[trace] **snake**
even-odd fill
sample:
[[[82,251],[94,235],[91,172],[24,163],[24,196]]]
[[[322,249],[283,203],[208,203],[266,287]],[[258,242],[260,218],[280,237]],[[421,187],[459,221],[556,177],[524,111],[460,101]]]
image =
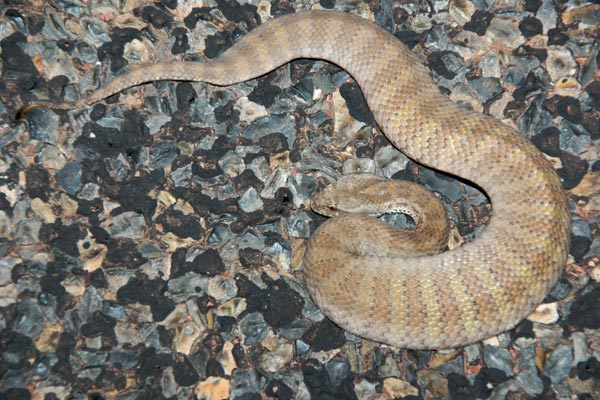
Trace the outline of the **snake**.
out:
[[[332,210],[332,217],[320,225],[308,240],[302,264],[303,280],[313,301],[330,320],[354,335],[399,348],[420,349],[443,349],[460,347],[492,337],[513,328],[541,303],[558,280],[567,262],[571,223],[566,196],[559,178],[548,159],[516,130],[495,118],[457,105],[440,92],[427,68],[411,50],[386,30],[357,15],[327,10],[314,10],[277,17],[251,30],[217,58],[204,61],[174,61],[138,66],[115,78],[104,86],[73,102],[39,101],[24,105],[16,115],[20,119],[33,108],[71,109],[89,105],[130,87],[158,80],[199,81],[220,86],[230,85],[259,77],[295,59],[318,59],[332,63],[347,71],[359,86],[379,128],[394,146],[416,162],[470,182],[484,191],[492,205],[492,216],[482,233],[472,241],[448,251],[404,252],[398,230],[371,216],[346,211],[335,203],[351,194],[325,194],[313,202],[315,207]],[[376,207],[383,200],[359,195],[348,202],[365,201]],[[385,183],[383,189],[374,189],[387,199],[396,195],[386,192]],[[403,210],[415,213],[428,205]],[[436,218],[434,213],[416,223]]]

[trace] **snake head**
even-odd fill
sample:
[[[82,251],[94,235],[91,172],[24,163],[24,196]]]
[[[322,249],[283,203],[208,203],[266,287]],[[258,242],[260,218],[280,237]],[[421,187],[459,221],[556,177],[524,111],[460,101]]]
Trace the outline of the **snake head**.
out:
[[[329,217],[335,217],[346,213],[355,214],[379,215],[382,213],[372,209],[370,200],[374,193],[381,191],[381,188],[386,189],[382,185],[386,180],[373,174],[367,173],[357,173],[344,176],[334,183],[326,187],[310,199],[310,205],[313,211],[321,215]],[[387,196],[387,193],[380,193],[376,196]]]

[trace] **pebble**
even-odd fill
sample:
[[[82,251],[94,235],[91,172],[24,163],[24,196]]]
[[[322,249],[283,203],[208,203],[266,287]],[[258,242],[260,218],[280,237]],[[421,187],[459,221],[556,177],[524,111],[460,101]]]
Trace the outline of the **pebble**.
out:
[[[403,381],[397,378],[386,378],[383,382],[383,391],[384,395],[388,398],[398,398],[406,396],[418,396],[419,390],[412,385],[411,386],[409,382]]]
[[[488,368],[494,368],[498,369],[502,371],[508,376],[512,376],[513,372],[514,362],[508,350],[503,348],[488,345],[483,347],[483,357],[485,364]]]
[[[521,351],[521,355],[519,367],[521,371],[517,376],[515,382],[518,385],[529,394],[533,396],[541,394],[544,389],[544,384],[538,373],[538,368],[536,364],[537,356],[535,343],[532,339],[526,338],[519,338],[515,343],[515,347]],[[513,374],[507,374],[508,376]]]
[[[547,304],[543,304],[537,307],[536,310],[527,317],[530,321],[546,324],[550,324],[556,322],[559,318],[558,307],[557,303],[551,303]]]
[[[241,197],[239,201],[240,208],[245,212],[250,213],[258,210],[262,208],[264,203],[260,198],[255,188],[251,186]]]
[[[574,358],[573,357],[573,350],[570,345],[560,344],[552,352],[547,358],[546,364],[545,373],[554,383],[558,383],[567,377],[572,367]]]
[[[267,335],[267,326],[263,317],[262,314],[255,312],[248,314],[240,320],[240,329],[245,336],[244,343],[247,345],[251,345],[260,343]]]

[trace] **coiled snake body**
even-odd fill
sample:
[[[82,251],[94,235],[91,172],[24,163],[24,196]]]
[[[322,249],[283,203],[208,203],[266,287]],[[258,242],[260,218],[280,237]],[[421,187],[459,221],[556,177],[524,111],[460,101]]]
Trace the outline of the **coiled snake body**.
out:
[[[68,109],[90,104],[134,85],[157,80],[202,81],[218,85],[227,85],[258,77],[293,59],[312,58],[327,60],[345,69],[357,81],[380,128],[396,147],[418,162],[474,182],[486,192],[492,202],[494,215],[482,235],[472,242],[456,249],[432,256],[402,256],[398,250],[397,234],[366,217],[343,216],[331,219],[320,227],[311,238],[304,258],[303,275],[312,298],[328,317],[347,330],[360,336],[400,347],[428,349],[454,347],[478,341],[513,327],[541,302],[558,279],[566,263],[569,243],[570,219],[560,180],[547,160],[538,150],[511,128],[488,116],[460,108],[441,94],[431,79],[427,70],[405,46],[386,31],[359,17],[334,12],[312,11],[277,18],[251,31],[217,59],[202,63],[194,62],[160,63],[137,68],[117,78],[87,97],[72,103],[39,102],[24,106],[22,113],[36,107]]]

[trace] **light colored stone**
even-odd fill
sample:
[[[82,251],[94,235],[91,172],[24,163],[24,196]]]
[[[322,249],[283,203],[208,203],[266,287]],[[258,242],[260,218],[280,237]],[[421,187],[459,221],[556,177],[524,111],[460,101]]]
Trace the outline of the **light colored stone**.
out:
[[[229,398],[230,384],[229,380],[223,378],[217,377],[210,377],[196,385],[194,392],[197,398],[207,400],[223,400]]]
[[[550,324],[556,322],[559,318],[557,303],[555,301],[554,303],[542,304],[536,308],[536,310],[527,317],[530,321],[537,322],[545,324]]]
[[[401,380],[397,378],[388,378],[383,381],[383,393],[387,399],[392,399],[399,398],[411,395],[414,396],[418,396],[418,389],[411,385],[409,382]]]

